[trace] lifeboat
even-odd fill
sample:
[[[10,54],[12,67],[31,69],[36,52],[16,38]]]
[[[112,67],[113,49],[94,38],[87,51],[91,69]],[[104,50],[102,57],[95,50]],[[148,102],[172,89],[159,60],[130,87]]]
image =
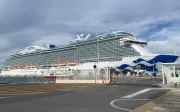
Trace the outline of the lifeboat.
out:
[[[21,65],[20,66],[19,64],[18,69],[21,69]]]
[[[75,65],[76,63],[77,62],[70,61],[66,63],[69,65]]]
[[[31,64],[31,68],[36,68],[36,65],[35,64]]]
[[[26,68],[31,68],[31,65],[26,65]]]
[[[10,68],[14,69],[17,67],[13,66]]]
[[[59,62],[60,65],[66,65],[66,62]]]
[[[21,67],[24,69],[27,67],[24,65]]]
[[[58,65],[58,62],[52,62],[51,66],[55,67],[56,66]]]

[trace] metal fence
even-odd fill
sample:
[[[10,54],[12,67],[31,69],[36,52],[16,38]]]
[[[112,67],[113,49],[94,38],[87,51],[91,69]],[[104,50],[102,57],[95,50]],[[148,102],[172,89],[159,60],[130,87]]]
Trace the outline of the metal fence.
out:
[[[8,76],[4,77],[0,77],[0,84],[4,83],[11,83],[9,84],[16,83],[56,83],[57,80],[69,80],[74,81],[78,80],[83,81],[88,81],[86,80],[93,81],[91,80],[102,82],[103,79],[105,81],[103,82],[108,82],[110,79],[110,69],[107,67],[103,68],[95,69],[86,69],[80,70],[82,69],[72,70],[57,70],[48,74],[48,76],[53,76],[49,78],[42,76],[34,76],[28,77],[31,75],[22,77],[20,76],[16,76],[12,77]]]
[[[0,83],[3,84],[12,84],[27,83],[55,83],[56,79],[55,78],[51,78],[37,77],[0,77]]]
[[[115,84],[122,84],[127,85],[131,85],[135,86],[133,85],[148,86],[157,86],[162,83],[162,78],[159,76],[155,77],[151,76],[143,76],[139,77],[131,76],[120,76],[116,77],[114,75],[112,78],[112,83]]]
[[[87,69],[79,70],[81,69],[76,70],[72,70],[64,72],[64,74],[58,75],[59,74],[55,75],[58,77],[55,77],[59,80],[102,80],[102,78],[106,78],[106,80],[109,80],[110,75],[109,72],[109,68],[102,68],[98,69]]]

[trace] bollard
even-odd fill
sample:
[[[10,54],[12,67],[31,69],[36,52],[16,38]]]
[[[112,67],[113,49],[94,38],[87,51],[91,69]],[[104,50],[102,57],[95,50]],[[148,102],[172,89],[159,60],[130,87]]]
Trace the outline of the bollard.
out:
[[[110,75],[110,83],[112,83],[112,75]]]
[[[177,87],[177,83],[175,83],[175,87]]]
[[[105,78],[106,77],[102,76],[102,81],[103,85],[105,82]]]

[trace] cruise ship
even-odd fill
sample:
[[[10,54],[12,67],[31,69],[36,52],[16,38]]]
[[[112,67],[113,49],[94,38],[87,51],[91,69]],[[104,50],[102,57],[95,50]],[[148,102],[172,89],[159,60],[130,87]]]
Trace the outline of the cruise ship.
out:
[[[77,35],[77,39],[72,40],[68,45],[62,46],[57,46],[49,44],[44,44],[29,46],[23,50],[16,53],[11,54],[5,61],[1,75],[8,75],[23,74],[21,75],[30,74],[48,74],[55,69],[58,73],[59,68],[66,70],[83,69],[92,69],[95,64],[98,68],[105,67],[114,67],[119,70],[134,70],[137,66],[147,71],[154,72],[158,72],[161,68],[160,63],[171,63],[176,61],[180,57],[175,54],[153,54],[148,51],[146,47],[148,43],[146,41],[138,39],[132,34],[128,32],[120,31],[116,31],[112,28],[109,33],[105,33],[101,35],[97,35],[92,38],[90,34],[86,35],[82,34],[81,35]]]

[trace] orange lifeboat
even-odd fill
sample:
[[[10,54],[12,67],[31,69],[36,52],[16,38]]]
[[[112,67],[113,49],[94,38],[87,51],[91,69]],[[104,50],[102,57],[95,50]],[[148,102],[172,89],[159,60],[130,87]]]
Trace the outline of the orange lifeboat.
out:
[[[31,65],[28,65],[25,67],[30,68],[31,68]]]
[[[13,69],[15,69],[15,66],[10,67]]]
[[[77,63],[76,62],[70,61],[66,63],[69,65],[73,65]]]
[[[23,65],[23,69],[26,68],[26,65]]]
[[[53,67],[58,65],[58,62],[52,62],[51,66],[53,66]]]
[[[31,68],[36,68],[36,65],[35,64],[31,64]]]
[[[18,65],[18,69],[21,69],[21,65]]]
[[[19,69],[22,69],[22,65],[19,65]]]
[[[20,65],[20,68],[23,69],[23,65]]]
[[[59,62],[60,65],[66,65],[66,62]]]

